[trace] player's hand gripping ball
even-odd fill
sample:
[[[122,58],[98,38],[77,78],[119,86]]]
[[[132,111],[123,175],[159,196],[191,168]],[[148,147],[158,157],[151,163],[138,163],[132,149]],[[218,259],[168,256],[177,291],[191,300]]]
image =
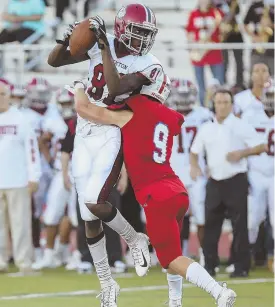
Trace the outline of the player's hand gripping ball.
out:
[[[94,46],[97,41],[97,38],[95,34],[90,28],[90,19],[85,19],[85,20],[76,25],[73,30],[71,35],[70,36],[69,43],[70,51],[71,55],[75,57],[80,56],[84,54]]]
[[[109,46],[109,43],[106,34],[106,29],[104,21],[101,17],[97,15],[98,16],[89,19],[90,25],[90,29],[94,32],[96,36],[99,49],[103,49],[106,47],[103,45]]]

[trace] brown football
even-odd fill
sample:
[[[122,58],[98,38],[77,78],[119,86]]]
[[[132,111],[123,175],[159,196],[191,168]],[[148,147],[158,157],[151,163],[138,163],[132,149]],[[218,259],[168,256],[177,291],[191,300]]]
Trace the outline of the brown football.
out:
[[[96,38],[94,33],[89,29],[89,19],[87,18],[77,25],[73,31],[69,41],[70,52],[72,56],[77,56],[85,54],[86,52],[94,46],[96,42]]]

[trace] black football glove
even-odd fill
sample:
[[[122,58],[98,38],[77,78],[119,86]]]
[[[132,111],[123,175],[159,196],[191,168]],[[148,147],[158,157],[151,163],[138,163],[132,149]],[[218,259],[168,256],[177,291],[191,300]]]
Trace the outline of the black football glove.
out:
[[[75,24],[71,24],[68,26],[63,34],[63,38],[62,39],[58,39],[55,41],[59,44],[61,44],[65,46],[69,46],[69,40],[72,33],[74,29],[80,22],[76,21],[76,22],[73,23]]]
[[[90,30],[94,32],[96,36],[99,49],[104,49],[104,45],[109,46],[109,43],[106,34],[106,29],[104,21],[101,17],[97,15],[98,16],[93,17],[89,19],[90,26]],[[100,44],[99,39],[103,40],[104,42],[104,44],[101,43]]]

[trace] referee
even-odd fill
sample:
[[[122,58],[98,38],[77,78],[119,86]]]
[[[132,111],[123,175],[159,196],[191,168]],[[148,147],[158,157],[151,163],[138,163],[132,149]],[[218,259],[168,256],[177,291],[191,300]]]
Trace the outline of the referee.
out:
[[[210,177],[206,186],[205,215],[205,231],[203,245],[203,250],[205,258],[205,267],[212,276],[215,275],[215,267],[219,265],[218,250],[218,244],[226,211],[227,212],[232,224],[234,238],[233,245],[233,251],[236,256],[234,260],[235,270],[229,277],[246,277],[250,268],[250,254],[248,238],[247,219],[247,198],[248,194],[247,167],[247,156],[257,155],[265,151],[266,147],[262,142],[254,128],[232,114],[233,105],[233,97],[230,91],[219,89],[214,95],[213,99],[215,111],[215,117],[213,122],[208,122],[203,125],[199,131],[195,139],[191,148],[190,160],[191,166],[191,176],[193,180],[202,174],[198,163],[198,155],[205,152],[206,154]]]

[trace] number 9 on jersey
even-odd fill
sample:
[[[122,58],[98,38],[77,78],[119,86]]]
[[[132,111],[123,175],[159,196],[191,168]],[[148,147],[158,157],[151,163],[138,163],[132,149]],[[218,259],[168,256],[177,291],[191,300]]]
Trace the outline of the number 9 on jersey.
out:
[[[169,132],[168,126],[162,123],[158,123],[155,128],[154,132],[153,141],[155,145],[156,149],[153,153],[153,159],[156,163],[161,164],[162,164],[166,161],[167,151],[167,144]]]

